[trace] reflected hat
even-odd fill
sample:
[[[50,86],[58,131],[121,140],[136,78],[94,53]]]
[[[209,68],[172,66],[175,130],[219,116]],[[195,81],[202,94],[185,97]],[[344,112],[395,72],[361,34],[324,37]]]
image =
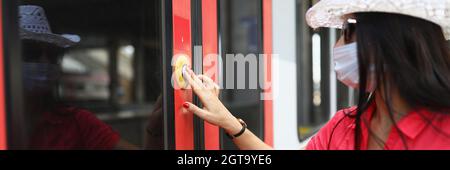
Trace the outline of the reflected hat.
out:
[[[341,28],[343,23],[343,16],[349,14],[361,12],[379,12],[399,14],[406,15],[426,20],[432,22],[441,26],[447,40],[450,40],[450,0],[322,0],[307,11],[306,20],[309,26],[313,28],[325,27],[336,28]]]
[[[42,7],[33,5],[24,5],[19,7],[19,14],[20,36],[21,40],[32,40],[49,43],[64,48],[70,47],[80,42],[80,38],[78,35],[64,34],[59,35],[52,33],[49,23],[46,17],[44,9]]]

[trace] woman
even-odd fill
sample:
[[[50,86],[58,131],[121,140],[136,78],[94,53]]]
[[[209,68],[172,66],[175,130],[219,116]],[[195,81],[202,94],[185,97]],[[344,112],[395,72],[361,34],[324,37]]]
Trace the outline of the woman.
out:
[[[309,143],[307,149],[318,150],[341,149],[345,150],[404,149],[450,149],[450,55],[445,36],[450,39],[450,2],[446,0],[434,0],[424,1],[410,0],[398,2],[381,0],[375,1],[345,0],[322,0],[307,13],[308,24],[313,27],[342,27],[342,34],[334,49],[335,69],[339,80],[350,87],[359,88],[359,101],[357,106],[339,111],[333,119],[327,123]],[[272,149],[247,129],[243,121],[235,118],[224,106],[215,95],[214,83],[203,76],[197,76],[190,70],[186,78],[203,103],[203,110],[189,102],[183,105],[187,111],[192,112],[204,120],[221,127],[232,136],[234,143],[241,149]]]

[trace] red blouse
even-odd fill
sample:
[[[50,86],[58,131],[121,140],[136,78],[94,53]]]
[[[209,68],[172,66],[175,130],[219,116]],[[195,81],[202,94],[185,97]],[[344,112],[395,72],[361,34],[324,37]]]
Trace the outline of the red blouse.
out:
[[[30,145],[32,149],[56,149],[60,150],[79,149],[114,149],[120,138],[119,134],[106,124],[98,119],[89,111],[76,108],[62,108],[52,112],[45,112],[42,120],[34,130]]]
[[[393,127],[385,144],[385,150],[405,150],[405,142],[409,150],[450,150],[450,114],[435,113],[422,109],[410,112],[397,123],[399,131],[394,127]],[[339,111],[330,122],[322,128],[316,136],[312,138],[307,147],[308,150],[325,150],[329,149],[334,150],[355,150],[355,119],[347,116],[349,114],[354,114],[356,107],[355,107]],[[368,109],[366,113],[361,116],[361,129],[362,133],[361,140],[361,149],[367,150],[368,146],[369,131],[368,126],[372,117],[376,104],[372,104]],[[402,141],[402,133],[406,142]]]

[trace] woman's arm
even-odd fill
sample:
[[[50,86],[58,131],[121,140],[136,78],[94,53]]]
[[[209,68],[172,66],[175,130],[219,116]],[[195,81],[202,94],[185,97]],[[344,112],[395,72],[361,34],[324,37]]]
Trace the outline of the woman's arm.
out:
[[[199,117],[212,124],[220,127],[224,129],[229,134],[233,135],[238,133],[241,131],[242,127],[241,123],[235,118],[221,102],[218,97],[219,88],[210,78],[201,75],[197,76],[193,71],[189,69],[187,74],[184,77],[189,83],[194,92],[199,98],[203,104],[204,108],[202,109],[191,103],[187,102],[183,105],[185,109],[184,114],[194,113]],[[243,150],[269,150],[273,148],[266,144],[251,132],[250,130],[246,129],[244,133],[240,136],[234,139],[233,141],[237,147]]]
[[[247,128],[246,130],[241,136],[234,139],[233,140],[233,141],[238,148],[242,150],[269,150],[274,149],[268,145],[261,140],[249,130]],[[238,121],[234,121],[233,125],[232,126],[230,122],[230,128],[226,129],[227,133],[232,134],[236,134],[241,130],[242,126]]]

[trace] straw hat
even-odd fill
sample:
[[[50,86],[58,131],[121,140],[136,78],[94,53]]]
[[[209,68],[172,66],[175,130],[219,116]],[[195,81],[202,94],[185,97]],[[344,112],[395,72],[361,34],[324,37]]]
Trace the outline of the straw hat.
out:
[[[341,28],[343,23],[343,16],[349,14],[361,12],[383,12],[388,13],[401,14],[419,18],[435,23],[441,26],[447,40],[450,40],[450,0],[321,0],[308,11],[306,15],[306,22],[313,28],[325,27],[336,28]]]
[[[33,40],[53,44],[57,46],[65,48],[70,47],[80,42],[80,38],[78,35],[62,34],[61,35],[52,33],[49,23],[46,17],[44,9],[42,7],[33,5],[24,5],[19,7],[19,14],[20,36],[21,39]]]

